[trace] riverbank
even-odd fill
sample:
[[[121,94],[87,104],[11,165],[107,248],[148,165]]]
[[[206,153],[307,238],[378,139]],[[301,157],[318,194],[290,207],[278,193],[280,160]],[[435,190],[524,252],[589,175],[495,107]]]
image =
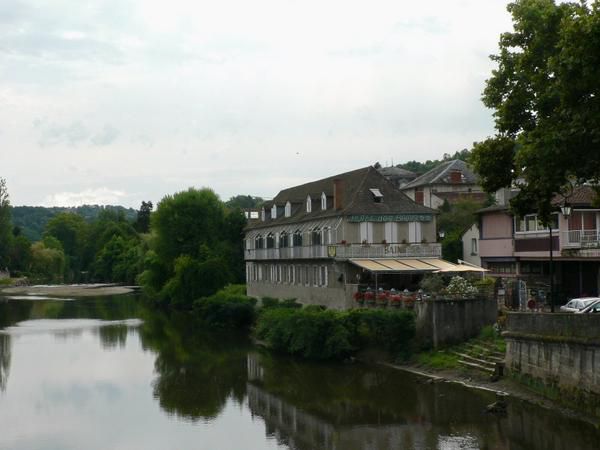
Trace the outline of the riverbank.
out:
[[[7,295],[28,295],[58,297],[87,297],[98,296],[119,295],[133,292],[137,288],[132,286],[122,286],[111,284],[77,284],[75,285],[46,285],[18,286],[8,287],[0,289],[0,293]]]
[[[507,395],[507,403],[513,398],[522,401],[553,411],[558,411],[565,416],[586,422],[600,429],[600,424],[597,418],[586,414],[546,397],[510,376],[505,376],[494,382],[484,375],[475,370],[463,369],[446,369],[436,370],[425,368],[417,364],[395,364],[384,361],[376,361],[375,364],[414,374],[423,377],[424,383],[450,383],[459,384],[471,389],[483,390],[496,393],[502,393]]]

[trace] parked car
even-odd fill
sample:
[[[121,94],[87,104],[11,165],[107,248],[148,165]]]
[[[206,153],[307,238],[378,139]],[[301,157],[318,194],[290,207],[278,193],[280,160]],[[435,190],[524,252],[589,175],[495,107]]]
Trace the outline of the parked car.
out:
[[[599,313],[600,315],[600,298],[596,300],[596,301],[589,304],[584,308],[576,312],[576,313],[580,314],[595,313]]]
[[[572,299],[566,304],[560,307],[561,312],[578,312],[596,301],[600,301],[600,297],[585,297],[583,298],[576,298]]]

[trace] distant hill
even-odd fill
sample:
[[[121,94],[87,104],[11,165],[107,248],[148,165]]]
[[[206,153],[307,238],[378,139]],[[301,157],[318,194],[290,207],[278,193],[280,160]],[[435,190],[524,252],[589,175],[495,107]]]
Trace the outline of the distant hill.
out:
[[[28,206],[11,206],[12,220],[13,225],[19,227],[24,235],[31,241],[37,241],[41,239],[43,231],[47,222],[58,213],[65,212],[69,212],[77,214],[83,217],[86,221],[90,222],[96,219],[102,211],[123,212],[127,220],[134,221],[137,217],[137,212],[135,209],[109,205],[104,206],[96,205],[85,205],[77,207],[50,207]]]

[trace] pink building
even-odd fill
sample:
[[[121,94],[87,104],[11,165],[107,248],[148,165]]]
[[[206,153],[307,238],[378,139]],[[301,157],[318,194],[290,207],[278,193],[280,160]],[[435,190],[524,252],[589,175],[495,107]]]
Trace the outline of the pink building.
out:
[[[482,265],[491,271],[491,275],[507,279],[514,278],[525,281],[529,295],[543,301],[550,287],[549,271],[550,249],[552,245],[554,281],[557,303],[563,303],[569,298],[585,296],[598,296],[600,289],[600,208],[594,208],[595,191],[589,186],[582,186],[577,188],[567,200],[572,209],[570,216],[566,218],[559,210],[564,199],[556,200],[557,210],[554,214],[551,237],[548,228],[542,225],[534,212],[523,217],[514,217],[509,210],[508,205],[497,205],[479,210],[479,228],[480,232],[478,249]]]

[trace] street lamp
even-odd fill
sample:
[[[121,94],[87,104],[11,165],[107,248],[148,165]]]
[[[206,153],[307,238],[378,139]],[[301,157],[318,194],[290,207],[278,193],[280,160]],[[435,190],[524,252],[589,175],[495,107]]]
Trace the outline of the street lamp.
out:
[[[572,207],[567,203],[565,203],[561,208],[562,215],[566,218],[570,218],[568,217],[570,216],[572,211]]]
[[[440,239],[444,239],[445,235],[445,231],[441,229],[438,231],[438,235]]]
[[[554,294],[553,259],[553,253],[552,230],[552,219],[549,224],[550,254],[549,266],[550,282],[550,292],[551,312],[555,312],[554,305]],[[561,208],[561,212],[564,217],[567,218],[571,215],[572,209],[570,205],[565,202]]]

